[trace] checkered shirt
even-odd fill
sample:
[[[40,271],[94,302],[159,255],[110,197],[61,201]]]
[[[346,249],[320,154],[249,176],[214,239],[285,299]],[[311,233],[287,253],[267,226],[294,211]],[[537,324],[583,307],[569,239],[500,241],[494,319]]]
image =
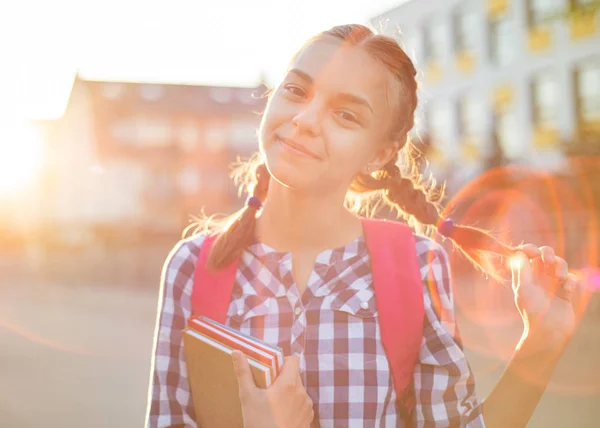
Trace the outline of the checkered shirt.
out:
[[[363,237],[345,246],[320,253],[304,293],[300,295],[293,281],[291,254],[278,252],[259,241],[248,247],[241,257],[226,322],[234,328],[281,347],[286,355],[297,354],[300,358],[300,369],[304,385],[314,404],[315,417],[311,427],[402,427],[389,365],[381,340],[368,251]],[[416,407],[413,412],[413,425],[419,427],[484,427],[481,406],[476,397],[474,378],[464,354],[455,321],[447,255],[441,246],[424,237],[415,236],[423,283],[425,314],[423,338],[413,380]],[[191,312],[191,297],[195,267],[203,237],[197,236],[180,242],[169,255],[162,274],[146,421],[147,428],[170,427],[197,427],[188,382],[181,333]]]

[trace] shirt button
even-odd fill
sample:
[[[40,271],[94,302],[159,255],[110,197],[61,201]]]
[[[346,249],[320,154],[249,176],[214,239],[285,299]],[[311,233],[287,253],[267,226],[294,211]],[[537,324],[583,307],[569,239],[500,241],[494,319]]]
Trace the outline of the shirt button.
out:
[[[369,303],[367,301],[363,301],[363,303],[362,301],[360,305],[361,307],[361,308],[365,310],[369,308]]]
[[[302,310],[303,309],[299,306],[297,306],[294,311],[295,315],[298,316],[301,314]]]
[[[243,309],[239,309],[237,312],[238,317],[239,316],[242,316],[244,313]]]

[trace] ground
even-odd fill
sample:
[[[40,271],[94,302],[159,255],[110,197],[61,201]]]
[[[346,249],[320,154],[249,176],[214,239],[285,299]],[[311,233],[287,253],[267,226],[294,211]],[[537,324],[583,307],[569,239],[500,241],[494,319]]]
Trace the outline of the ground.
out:
[[[0,368],[0,426],[6,428],[53,427],[117,428],[142,426],[145,410],[149,370],[149,362],[156,311],[156,291],[122,291],[108,288],[44,286],[2,285],[0,289]],[[529,427],[597,427],[600,419],[600,370],[600,320],[596,317],[586,320],[573,340],[556,373],[553,385],[543,398]],[[491,335],[486,327],[463,316],[460,320],[468,356],[477,378],[479,396],[486,397],[506,362],[500,350],[498,356],[487,355],[475,345]],[[514,341],[514,332],[508,332],[501,340],[507,343]]]

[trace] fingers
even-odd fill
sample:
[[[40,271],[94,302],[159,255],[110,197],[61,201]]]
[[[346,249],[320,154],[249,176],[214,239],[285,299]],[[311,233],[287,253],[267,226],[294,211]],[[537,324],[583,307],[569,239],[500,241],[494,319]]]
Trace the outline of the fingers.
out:
[[[521,253],[525,254],[532,265],[534,273],[544,273],[547,275],[556,277],[564,280],[568,272],[568,266],[565,260],[557,256],[553,248],[548,246],[537,247],[532,244],[522,244],[517,250],[516,254]]]
[[[296,385],[299,379],[299,360],[297,356],[293,355],[284,358],[284,362],[282,370],[279,376],[275,382],[281,384],[281,385],[292,386]]]
[[[541,257],[544,263],[550,264],[554,263],[555,253],[553,248],[548,246],[543,246],[539,248],[541,255]]]
[[[524,253],[529,259],[533,259],[537,258],[541,256],[541,249],[536,246],[532,244],[524,244],[519,247],[518,246],[518,251],[520,251]]]
[[[255,383],[247,360],[243,353],[239,351],[233,351],[232,356],[234,367],[238,382],[239,392],[240,399],[244,400],[243,399],[250,394],[257,388]]]
[[[314,416],[314,411],[313,402],[311,398],[307,395],[306,396],[306,401],[304,407],[305,408],[307,425],[309,425],[313,422]]]
[[[532,281],[534,274],[537,279],[539,274],[558,280],[550,282],[554,285],[548,286],[549,291],[556,293],[559,297],[570,300],[570,295],[576,287],[578,281],[575,275],[569,273],[569,267],[567,262],[562,258],[556,255],[553,247],[543,246],[538,248],[532,244],[524,244],[516,251],[515,255],[511,260],[511,265],[513,277],[513,283],[517,287],[525,281]]]
[[[556,296],[567,301],[571,302],[573,293],[576,289],[578,285],[578,279],[576,275],[572,273],[568,273],[564,282],[556,291]]]
[[[554,262],[554,269],[548,273],[557,278],[561,281],[565,281],[569,273],[569,269],[568,264],[565,260],[557,256],[554,256],[555,261]]]

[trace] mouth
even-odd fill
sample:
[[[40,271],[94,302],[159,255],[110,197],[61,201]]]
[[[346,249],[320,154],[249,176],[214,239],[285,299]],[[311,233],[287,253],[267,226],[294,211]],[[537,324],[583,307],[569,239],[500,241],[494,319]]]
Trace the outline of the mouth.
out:
[[[321,160],[321,158],[317,155],[303,146],[296,143],[292,140],[278,136],[276,136],[276,140],[280,143],[286,148],[298,154],[312,158],[312,159]]]

